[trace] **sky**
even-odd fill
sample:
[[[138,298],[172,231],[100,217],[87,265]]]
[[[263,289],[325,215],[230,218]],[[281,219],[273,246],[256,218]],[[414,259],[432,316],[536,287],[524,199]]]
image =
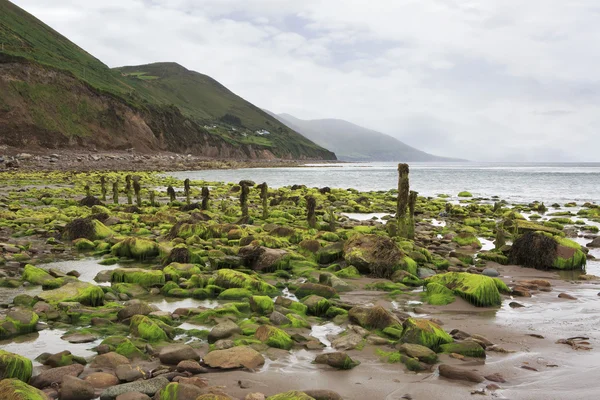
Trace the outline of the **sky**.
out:
[[[338,118],[394,136],[408,144],[433,154],[484,161],[600,161],[600,4],[595,0],[268,0],[12,0],[16,4],[30,12],[111,67],[171,61],[214,78],[251,103],[277,113],[288,113],[302,119]]]

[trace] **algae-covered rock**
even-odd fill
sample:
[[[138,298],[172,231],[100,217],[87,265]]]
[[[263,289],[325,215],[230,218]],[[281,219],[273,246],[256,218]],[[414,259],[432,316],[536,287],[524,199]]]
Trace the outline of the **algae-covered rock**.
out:
[[[40,300],[51,304],[55,304],[63,302],[78,302],[84,305],[95,307],[100,306],[104,304],[104,293],[101,288],[92,284],[84,282],[77,281],[75,282],[71,282],[57,289],[46,291],[44,291],[36,296]]]
[[[245,367],[245,368],[254,369],[262,366],[265,362],[264,357],[254,349],[244,346],[238,346],[224,350],[217,350],[209,352],[203,359],[205,364],[213,368],[230,369]]]
[[[486,358],[485,350],[482,346],[477,343],[473,341],[461,341],[463,342],[458,342],[446,344],[440,346],[440,351],[444,353],[450,354],[454,353],[470,357]]]
[[[130,237],[114,245],[111,250],[112,254],[121,257],[125,257],[140,260],[144,260],[153,258],[159,255],[159,247],[158,243],[145,239]]]
[[[48,282],[57,279],[51,275],[45,270],[41,268],[34,266],[30,264],[26,264],[24,268],[22,276],[23,280],[30,283],[34,285],[42,285]]]
[[[166,331],[170,331],[170,328],[165,324],[159,321],[155,321],[145,316],[140,315],[136,315],[131,318],[130,329],[131,334],[151,342],[157,342],[168,341],[170,338]]]
[[[38,315],[34,312],[30,310],[19,308],[9,311],[4,319],[0,321],[0,338],[4,339],[13,336],[29,333],[36,331],[36,325],[39,319]]]
[[[305,283],[300,285],[294,294],[300,299],[312,295],[316,295],[328,299],[338,297],[337,292],[332,287],[314,283]]]
[[[510,257],[510,262],[527,267],[541,269],[559,269],[566,270],[583,268],[586,264],[586,256],[579,244],[569,239],[540,232],[528,232],[515,240],[511,248]]]
[[[341,259],[344,253],[344,247],[343,243],[335,243],[319,249],[316,253],[316,259],[319,264],[329,264]]]
[[[64,237],[69,240],[74,240],[82,238],[93,241],[94,240],[105,239],[111,237],[115,234],[112,230],[96,219],[82,218],[75,219],[65,226],[63,233]]]
[[[267,315],[272,313],[274,308],[274,303],[272,299],[268,296],[252,296],[249,301],[252,311],[263,315]]]
[[[165,276],[162,270],[150,270],[139,268],[118,268],[112,271],[111,282],[116,283],[126,283],[137,284],[143,287],[161,286],[165,284]]]
[[[29,385],[17,379],[4,379],[0,381],[0,398],[3,400],[47,400],[49,399],[44,392]]]
[[[244,288],[252,291],[255,293],[270,295],[275,295],[280,292],[278,289],[262,280],[257,276],[252,276],[239,271],[228,269],[222,269],[215,272],[214,279],[216,285],[226,289],[233,288]]]
[[[350,321],[355,323],[366,329],[383,329],[394,326],[399,326],[400,330],[402,329],[399,319],[393,314],[385,309],[381,306],[368,307],[360,306],[356,306],[349,310],[348,314]]]
[[[103,340],[101,344],[103,345],[107,345],[110,351],[115,352],[131,360],[138,359],[146,359],[147,357],[146,353],[137,348],[127,337],[119,336],[112,336]]]
[[[326,299],[320,296],[312,295],[302,299],[302,304],[306,306],[309,313],[316,316],[321,316],[325,315],[327,311],[331,306],[330,302]]]
[[[422,345],[435,351],[438,350],[441,345],[453,342],[453,338],[438,325],[431,321],[426,319],[408,318],[404,323],[404,332],[402,338],[403,342]]]
[[[162,389],[156,394],[155,399],[160,400],[184,400],[193,399],[195,400],[205,392],[199,387],[191,384],[185,384],[174,382],[172,382]]]
[[[273,272],[279,270],[285,270],[290,268],[290,256],[288,251],[281,249],[273,249],[261,246],[247,246],[240,248],[238,255],[244,259],[244,264],[254,270],[262,272]]]
[[[355,266],[362,274],[369,274],[375,277],[383,278],[387,278],[391,277],[393,273],[401,267],[401,261],[404,255],[395,242],[386,237],[375,235],[360,235],[360,234],[347,241],[344,247],[345,259],[348,265]]]
[[[412,358],[416,358],[420,361],[430,364],[437,362],[438,356],[434,351],[427,347],[417,344],[408,343],[404,343],[397,348],[402,353],[406,354]]]
[[[452,290],[455,294],[460,296],[474,305],[479,307],[498,306],[501,304],[501,300],[500,291],[505,292],[510,292],[509,288],[499,278],[491,278],[486,276],[460,272],[448,272],[450,273],[440,274],[427,279],[428,284],[435,283]],[[439,288],[435,287],[439,292],[443,291]]]
[[[13,378],[24,382],[28,382],[32,375],[33,368],[31,360],[22,356],[2,350],[0,350],[0,380],[4,381]]]
[[[312,397],[303,392],[297,391],[288,391],[290,392],[281,393],[271,396],[268,397],[267,400],[314,400],[316,399]]]
[[[193,275],[202,273],[200,269],[197,265],[193,264],[183,264],[175,262],[171,263],[162,270],[167,280],[177,281],[181,278],[189,279]]]
[[[340,352],[332,352],[318,355],[313,362],[316,364],[324,364],[328,365],[337,369],[346,370],[351,369],[355,367],[361,363],[350,358],[346,353]]]
[[[426,289],[423,294],[423,297],[426,302],[432,305],[446,305],[451,303],[455,301],[455,297],[453,291],[449,289],[445,286],[434,282],[431,282],[426,285]]]
[[[257,339],[271,347],[273,347],[288,350],[293,346],[293,341],[289,335],[284,331],[280,329],[273,326],[267,325],[261,325],[256,331],[255,336]]]
[[[225,290],[219,294],[218,299],[221,300],[236,300],[247,299],[253,296],[253,292],[247,289],[237,288],[231,288]]]

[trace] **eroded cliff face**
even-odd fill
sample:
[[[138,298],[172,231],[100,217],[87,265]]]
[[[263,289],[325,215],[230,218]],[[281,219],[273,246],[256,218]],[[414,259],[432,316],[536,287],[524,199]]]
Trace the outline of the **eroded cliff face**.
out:
[[[134,149],[142,152],[169,151],[216,158],[249,159],[331,159],[331,152],[307,149],[294,156],[285,150],[254,145],[234,145],[215,135],[211,134],[197,123],[187,118],[175,107],[148,105],[130,105],[122,99],[95,89],[67,73],[44,67],[36,64],[0,58],[0,144],[25,149],[57,149],[62,148],[112,150]]]

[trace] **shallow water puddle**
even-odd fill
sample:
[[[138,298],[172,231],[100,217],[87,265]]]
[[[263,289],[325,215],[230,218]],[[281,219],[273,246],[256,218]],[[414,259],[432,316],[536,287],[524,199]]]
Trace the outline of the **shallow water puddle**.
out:
[[[390,214],[384,213],[343,213],[341,214],[353,220],[362,221],[375,220],[382,221],[383,217],[388,215]]]
[[[494,249],[495,247],[494,241],[481,237],[478,238],[482,245],[481,251],[489,251]]]
[[[179,308],[196,308],[200,307],[214,309],[222,303],[217,300],[210,300],[212,299],[200,300],[191,298],[179,299],[168,298],[164,298],[159,301],[150,301],[149,304],[158,307],[159,310],[164,311],[173,312]]]
[[[290,299],[294,301],[299,301],[295,294],[291,293],[287,287],[283,289],[282,292],[281,296],[285,298]],[[277,295],[274,299],[277,297],[278,297]]]
[[[47,329],[42,331],[16,337],[12,340],[8,340],[0,341],[0,346],[3,350],[21,355],[33,360],[41,354],[47,352],[52,354],[67,350],[76,356],[88,357],[98,354],[91,349],[100,344],[102,340],[100,339],[90,343],[80,344],[73,344],[61,339],[66,332],[62,330],[53,330]],[[34,365],[38,365],[34,360]]]
[[[30,287],[8,288],[3,288],[0,291],[0,304],[11,304],[13,300],[17,295],[24,294],[34,297],[43,291],[42,290],[41,286],[28,286]]]
[[[445,227],[447,225],[446,221],[439,220],[435,219],[432,219],[430,223],[431,223],[431,225],[438,227]]]
[[[331,349],[331,341],[326,337],[330,336],[334,336],[338,335],[344,331],[345,329],[335,324],[330,322],[322,325],[316,325],[312,326],[311,332],[311,336],[317,339],[322,343],[329,349]]]
[[[67,273],[71,271],[77,271],[80,275],[79,280],[85,282],[97,284],[94,279],[99,272],[106,270],[111,270],[122,267],[117,264],[110,266],[101,265],[97,262],[101,259],[92,258],[87,259],[63,261],[38,265],[45,269],[55,269],[64,273]]]

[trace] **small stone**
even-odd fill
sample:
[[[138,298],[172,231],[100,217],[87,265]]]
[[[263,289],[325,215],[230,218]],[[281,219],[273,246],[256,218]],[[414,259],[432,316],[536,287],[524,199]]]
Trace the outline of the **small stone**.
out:
[[[517,302],[510,302],[509,305],[511,308],[521,308],[525,307],[524,305]]]
[[[197,361],[191,360],[185,360],[178,363],[177,367],[177,371],[182,372],[190,372],[190,373],[195,375],[196,374],[204,373],[208,372],[208,370],[200,365]]]
[[[485,380],[486,379],[493,382],[501,383],[505,383],[506,381],[499,373],[495,373],[490,375],[485,376]]]
[[[125,365],[120,365],[116,367],[115,373],[118,379],[122,382],[132,382],[144,377],[142,371],[136,368],[134,368],[128,364],[123,364]]]
[[[60,390],[60,400],[91,400],[95,398],[95,390],[91,383],[73,376],[68,375],[63,378],[63,381]]]
[[[159,358],[162,363],[170,365],[178,365],[182,361],[188,360],[192,360],[196,361],[200,360],[200,356],[196,352],[191,346],[183,344],[176,344],[167,346],[161,349],[159,354]]]
[[[114,386],[119,384],[119,379],[114,375],[110,373],[100,372],[95,372],[85,377],[84,380],[90,382],[94,388],[103,389],[109,387]]]
[[[482,275],[490,277],[498,277],[499,275],[499,273],[496,269],[492,268],[487,268],[482,271]]]
[[[68,335],[65,335],[61,337],[61,339],[69,342],[70,343],[77,344],[81,344],[93,342],[98,339],[97,338],[97,337],[91,334],[72,334]]]
[[[560,293],[558,296],[558,298],[566,299],[571,300],[577,300],[577,298],[569,294],[565,293]]]
[[[249,393],[251,394],[247,394],[244,398],[244,400],[265,400],[266,398],[264,394],[260,393]]]
[[[455,380],[461,380],[468,381],[476,383],[482,383],[485,379],[478,373],[473,371],[455,367],[445,364],[441,364],[439,367],[440,376],[450,379]]]

